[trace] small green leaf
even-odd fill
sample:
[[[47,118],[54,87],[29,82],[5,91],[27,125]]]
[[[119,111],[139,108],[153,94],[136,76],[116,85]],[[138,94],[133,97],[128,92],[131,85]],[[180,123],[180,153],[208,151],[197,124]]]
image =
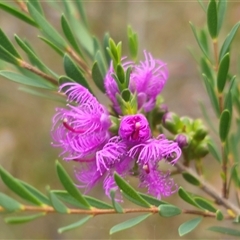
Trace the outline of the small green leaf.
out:
[[[181,187],[180,187],[178,191],[178,194],[180,197],[181,198],[186,202],[198,208],[200,207],[198,205],[191,196]]]
[[[103,48],[105,57],[108,67],[109,67],[111,60],[110,56],[107,50],[107,48],[109,45],[109,37],[110,39],[109,33],[105,33],[103,41],[103,46],[104,46]]]
[[[131,93],[129,89],[124,89],[121,93],[121,95],[123,99],[125,102],[129,102],[131,98]]]
[[[105,91],[104,84],[103,84],[104,82],[104,78],[100,70],[97,62],[94,62],[92,69],[92,77],[97,87],[104,93]]]
[[[209,59],[208,55],[204,48],[204,47],[199,38],[196,30],[194,25],[190,22],[189,21],[192,30],[194,34],[196,40],[200,48],[207,59]]]
[[[0,192],[0,206],[1,206],[8,212],[13,212],[23,209],[23,205],[22,205],[18,202],[12,198]]]
[[[223,213],[219,210],[217,210],[216,213],[216,218],[218,221],[222,221],[224,218],[224,217]]]
[[[198,179],[194,177],[194,176],[187,172],[183,172],[182,175],[185,180],[191,184],[196,186],[200,186],[201,184]]]
[[[202,73],[205,74],[212,84],[213,84],[214,80],[211,68],[210,67],[207,59],[203,57],[202,59],[201,57],[201,63],[200,61]]]
[[[5,218],[5,222],[8,224],[19,224],[29,222],[34,220],[45,215],[47,213],[38,213],[38,214],[27,216],[15,217],[11,217]]]
[[[195,197],[194,200],[202,209],[207,210],[211,212],[214,212],[214,214],[217,210],[210,202],[205,199],[199,197]]]
[[[222,142],[225,142],[227,138],[230,128],[231,122],[231,118],[229,110],[225,109],[222,113],[220,117],[219,130],[219,135]]]
[[[218,25],[217,23],[218,29],[218,33],[219,33],[224,19],[227,7],[227,0],[219,0],[218,5]]]
[[[0,47],[0,59],[1,59],[9,63],[13,64],[17,66],[19,66],[19,60],[15,57],[9,52],[4,48],[1,45]]]
[[[171,217],[181,214],[182,210],[177,207],[173,205],[167,204],[162,204],[164,205],[160,205],[159,208],[159,212],[160,216],[165,217]]]
[[[79,12],[79,16],[80,15],[83,22],[86,28],[88,28],[88,26],[86,14],[83,6],[83,1],[81,0],[77,0],[79,1],[74,1],[75,5],[76,4],[78,12]]]
[[[235,229],[228,228],[219,226],[213,226],[207,229],[214,232],[216,232],[229,235],[233,236],[237,236],[240,237],[240,231]]]
[[[56,88],[52,86],[44,80],[45,79],[39,78],[33,79],[26,76],[24,76],[18,73],[10,71],[2,70],[1,72],[0,70],[0,75],[8,79],[18,83],[30,86],[47,89],[54,89]]]
[[[229,53],[225,54],[220,63],[220,64],[217,77],[217,82],[218,92],[222,93],[222,91],[223,91],[227,80],[229,65],[230,60]]]
[[[141,215],[137,217],[133,218],[121,223],[116,225],[110,229],[110,235],[111,235],[117,232],[133,227],[140,223],[153,214],[150,214],[152,213],[148,214]]]
[[[216,144],[214,143],[212,139],[207,142],[207,143],[209,151],[216,160],[220,163],[222,162],[221,157],[219,152],[220,152],[217,148]]]
[[[6,5],[2,3],[0,3],[0,8],[12,15],[25,22],[35,27],[39,27],[38,26],[33,19],[28,16],[25,14],[19,11],[18,9],[10,7],[9,5]]]
[[[199,35],[199,39],[201,43],[207,54],[209,54],[208,38],[208,34],[207,30],[203,29],[202,28]]]
[[[80,192],[75,185],[65,170],[61,164],[60,164],[57,160],[56,165],[58,176],[61,182],[64,187],[68,192],[71,195],[85,207],[85,209],[90,209],[91,207],[84,197],[82,196]]]
[[[40,201],[29,191],[16,179],[0,166],[0,174],[2,179],[6,186],[22,198],[32,203],[40,206],[43,205],[41,201]]]
[[[180,227],[178,229],[179,236],[181,237],[189,233],[195,229],[199,224],[202,220],[204,218],[200,217],[198,217],[193,219],[192,219],[180,225]]]
[[[105,77],[107,70],[106,64],[102,55],[101,51],[99,50],[98,50],[95,55],[95,60],[97,61],[99,68],[100,71],[102,76]]]
[[[220,110],[218,100],[216,94],[214,90],[214,87],[210,82],[205,74],[202,74],[204,81],[205,86],[209,97],[211,101],[213,107],[217,116],[221,115],[220,114]]]
[[[83,218],[79,221],[64,227],[58,229],[58,233],[60,233],[60,234],[64,232],[68,231],[81,226],[84,224],[94,216],[87,216]]]
[[[4,48],[15,57],[19,59],[21,59],[21,57],[17,51],[14,47],[11,42],[7,37],[2,30],[1,28],[0,31],[0,45]]]
[[[120,204],[116,201],[115,196],[116,191],[115,190],[111,190],[110,192],[110,196],[112,201],[113,208],[117,211],[115,212],[122,213],[124,212]]]
[[[74,35],[66,18],[63,14],[61,18],[61,23],[64,34],[68,41],[77,53],[82,57],[83,57],[82,53],[79,47]]]
[[[43,32],[48,38],[51,41],[60,48],[62,49],[66,49],[67,45],[64,39],[59,34],[55,29],[55,28],[51,26],[49,22],[45,19],[31,3],[27,2],[27,4],[28,10],[31,16],[40,27]]]
[[[127,195],[131,198],[135,200],[135,203],[141,206],[149,208],[151,205],[140,196],[131,186],[116,173],[115,172],[114,177],[115,181],[119,188]]]
[[[53,207],[57,212],[62,213],[69,213],[69,209],[59,200],[57,196],[54,192],[55,191],[49,191],[50,200]]]
[[[74,62],[66,53],[63,60],[64,62],[64,69],[68,77],[69,77],[75,81],[76,82],[77,82],[91,91],[90,87],[85,78],[81,70],[80,69]]]
[[[217,5],[215,0],[210,0],[207,11],[207,18],[208,30],[213,40],[217,38],[218,30],[218,20],[217,9]]]
[[[104,202],[92,197],[84,195],[85,198],[91,206],[99,209],[113,209],[113,207],[107,203]]]
[[[44,16],[43,10],[41,5],[38,0],[33,0],[35,1],[30,1],[29,3],[34,6],[37,11],[43,16]]]
[[[230,81],[230,85],[226,94],[225,100],[224,103],[224,109],[228,109],[230,113],[231,117],[232,115],[232,108],[233,102],[232,97],[233,99],[232,94],[233,90],[234,91],[236,80],[236,76],[233,76]]]
[[[230,32],[227,36],[221,48],[219,56],[219,60],[221,61],[224,55],[228,52],[229,52],[230,46],[234,37],[235,37],[235,35],[240,25],[240,22],[239,22],[235,24],[233,28],[232,28]]]
[[[164,204],[168,204],[167,202],[158,200],[157,198],[152,197],[152,196],[141,193],[139,193],[140,196],[150,204],[158,207],[159,205]]]

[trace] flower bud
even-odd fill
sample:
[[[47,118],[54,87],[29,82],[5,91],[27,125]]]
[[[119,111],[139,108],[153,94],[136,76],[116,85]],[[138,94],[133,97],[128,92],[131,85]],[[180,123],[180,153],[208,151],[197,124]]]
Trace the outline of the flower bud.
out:
[[[206,128],[203,126],[202,127],[197,129],[194,134],[193,137],[195,139],[199,141],[203,140],[206,136],[208,132]]]
[[[168,112],[166,113],[165,113],[162,119],[162,123],[165,128],[169,131],[174,134],[177,134],[178,132],[179,127],[180,129],[181,124],[180,119],[178,115],[172,112]]]
[[[206,142],[204,142],[206,141],[202,142],[199,144],[198,145],[195,149],[194,152],[194,157],[197,158],[201,158],[206,156],[209,152],[209,150]]]
[[[179,147],[182,148],[187,147],[189,145],[190,141],[189,137],[185,134],[181,134],[183,133],[176,135],[175,140],[173,141],[177,142]]]

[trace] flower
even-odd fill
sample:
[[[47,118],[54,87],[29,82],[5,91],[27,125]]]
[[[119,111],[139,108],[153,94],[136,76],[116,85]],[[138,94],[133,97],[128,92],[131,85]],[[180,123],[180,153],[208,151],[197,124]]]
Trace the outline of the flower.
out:
[[[108,112],[87,89],[77,83],[66,83],[60,86],[60,90],[64,90],[70,104],[66,104],[68,108],[56,108],[57,112],[53,118],[52,137],[54,141],[53,146],[60,147],[62,148],[62,155],[65,160],[85,161],[86,159],[90,161],[97,150],[101,149],[104,144],[109,140],[110,136],[108,130],[111,124]]]

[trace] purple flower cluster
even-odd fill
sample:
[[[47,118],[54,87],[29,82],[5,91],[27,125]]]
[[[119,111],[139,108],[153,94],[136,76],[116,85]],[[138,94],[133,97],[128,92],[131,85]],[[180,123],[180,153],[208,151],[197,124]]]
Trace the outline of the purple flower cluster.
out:
[[[67,95],[69,103],[66,108],[56,108],[57,112],[53,119],[53,126],[52,131],[53,145],[62,149],[61,157],[65,160],[74,160],[77,164],[75,171],[76,176],[80,183],[78,187],[89,190],[102,180],[104,191],[108,197],[112,189],[117,190],[118,188],[114,180],[114,171],[123,177],[133,174],[139,176],[139,187],[147,188],[149,193],[159,198],[170,195],[177,190],[177,186],[170,177],[169,173],[165,173],[159,170],[159,162],[163,160],[173,164],[178,160],[181,154],[181,150],[176,142],[168,140],[163,134],[153,138],[147,118],[142,114],[138,113],[130,115],[119,116],[119,121],[118,132],[113,133],[110,131],[111,121],[110,115],[104,106],[100,104],[96,98],[84,87],[76,83],[65,83],[59,89]],[[125,62],[122,67],[127,68],[130,64],[133,68],[130,78],[129,88],[133,93],[137,93],[138,106],[139,112],[143,109],[147,112],[152,110],[156,103],[156,98],[161,91],[166,81],[168,75],[165,64],[159,60],[154,60],[150,53],[144,52],[146,60],[135,66],[132,62]],[[106,93],[110,98],[116,111],[120,114],[121,110],[116,99],[116,93],[119,93],[117,85],[112,75],[113,71],[112,64],[105,78]]]

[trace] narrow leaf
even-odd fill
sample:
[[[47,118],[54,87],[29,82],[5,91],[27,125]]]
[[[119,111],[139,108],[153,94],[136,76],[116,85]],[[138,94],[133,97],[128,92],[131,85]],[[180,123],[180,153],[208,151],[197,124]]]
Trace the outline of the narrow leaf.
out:
[[[221,93],[224,89],[227,79],[229,66],[230,59],[229,54],[230,53],[227,53],[222,59],[220,63],[219,70],[218,69],[217,82],[218,92]]]
[[[210,34],[212,38],[212,39],[216,39],[218,32],[218,20],[217,9],[217,5],[215,0],[210,0],[207,11],[207,19],[208,29]]]
[[[5,222],[9,224],[19,224],[29,222],[34,220],[45,215],[47,213],[38,213],[38,214],[27,216],[15,217],[11,217],[5,218]]]
[[[104,79],[102,74],[100,70],[97,62],[96,61],[93,65],[92,70],[92,77],[96,85],[103,93],[105,92],[104,83]]]
[[[112,202],[113,208],[117,211],[115,212],[122,213],[123,213],[123,210],[121,206],[115,199],[115,192],[116,191],[112,190],[110,191],[110,195]]]
[[[0,166],[0,174],[2,179],[6,186],[22,198],[32,203],[40,206],[43,205],[41,201],[40,201],[29,191],[16,179]]]
[[[116,173],[115,172],[114,177],[115,181],[119,188],[127,195],[131,198],[135,200],[135,203],[141,206],[149,208],[151,205],[140,196],[131,186]]]
[[[87,29],[88,27],[87,19],[83,5],[83,1],[81,0],[77,0],[79,1],[75,1],[75,3],[77,7],[77,9],[85,26]]]
[[[69,213],[69,209],[61,202],[53,191],[49,191],[49,194],[51,202],[52,205],[55,210],[60,213]]]
[[[240,22],[239,22],[235,24],[233,28],[232,28],[230,32],[227,36],[221,48],[219,56],[219,60],[221,61],[221,60],[226,53],[229,52],[230,46],[234,37],[235,37],[235,35],[240,25]]]
[[[153,214],[151,214],[150,212],[150,214],[146,214],[142,215],[139,216],[128,220],[122,223],[116,225],[110,229],[110,235],[111,235],[117,232],[133,227],[140,223]]]
[[[33,0],[35,1],[30,1],[29,3],[34,6],[37,11],[42,15],[44,16],[43,10],[41,5],[38,0]]]
[[[218,5],[218,25],[217,23],[218,29],[218,33],[219,33],[224,19],[227,7],[227,0],[219,0]]]
[[[84,224],[94,216],[87,216],[83,218],[79,221],[72,224],[58,229],[58,233],[60,233],[60,234],[67,231],[74,229],[83,225]]]
[[[217,226],[213,226],[207,229],[214,232],[216,232],[229,235],[233,236],[237,236],[240,237],[240,231],[238,230],[225,227]]]
[[[75,81],[76,82],[77,82],[91,91],[90,87],[85,78],[82,72],[79,68],[70,57],[66,54],[65,55],[63,60],[64,62],[64,69],[68,77],[69,77]]]
[[[195,229],[199,224],[202,220],[204,218],[200,217],[198,217],[193,219],[192,219],[180,225],[179,229],[178,230],[179,236],[181,237],[189,233]]]
[[[171,217],[181,214],[182,210],[177,207],[173,205],[167,204],[162,204],[164,205],[160,205],[159,208],[159,212],[160,216],[165,217]]]
[[[180,187],[178,191],[178,194],[180,197],[181,198],[186,202],[198,208],[200,207],[198,205],[191,196],[181,187]]]
[[[222,162],[220,154],[220,150],[218,150],[216,145],[213,141],[212,139],[207,142],[207,143],[209,151],[216,160],[220,163]]]
[[[207,59],[203,57],[202,59],[201,57],[201,63],[200,61],[202,73],[205,74],[210,81],[212,85],[214,82],[214,80],[211,68],[210,67]]]
[[[86,200],[81,194],[80,192],[75,185],[65,170],[61,164],[60,164],[57,160],[56,165],[58,176],[61,182],[64,187],[68,192],[71,196],[72,196],[78,201],[86,208],[84,209],[90,209],[91,206],[89,204]]]
[[[52,87],[51,85],[41,78],[39,78],[33,79],[26,76],[24,76],[18,73],[4,70],[2,70],[1,72],[0,70],[0,75],[8,79],[18,83],[34,87],[42,88],[47,89],[54,89],[53,85]]]
[[[103,57],[101,52],[99,51],[101,50],[98,50],[95,56],[95,60],[97,61],[99,68],[100,71],[103,77],[105,77],[107,71],[106,66],[106,64]]]
[[[231,118],[229,110],[225,109],[222,113],[220,117],[219,130],[219,135],[222,142],[225,142],[227,138],[230,128],[231,122]]]
[[[0,206],[1,206],[8,212],[13,212],[23,209],[23,205],[22,205],[18,202],[12,198],[8,196],[3,193],[0,192]]]
[[[222,221],[224,218],[224,217],[223,213],[219,210],[217,210],[216,213],[216,218],[218,221]]]
[[[113,209],[113,207],[107,203],[104,202],[92,197],[84,195],[85,198],[91,206],[99,209]]]
[[[150,204],[158,207],[159,205],[164,204],[168,204],[167,202],[158,200],[157,198],[152,197],[152,196],[141,193],[138,194]]]
[[[199,197],[195,197],[194,200],[202,209],[207,210],[211,212],[214,212],[214,214],[217,210],[210,202],[204,199]]]
[[[0,59],[1,59],[9,63],[13,64],[17,66],[19,66],[19,60],[4,48],[0,45]]]
[[[39,27],[38,26],[33,19],[28,16],[25,14],[19,11],[19,10],[8,5],[6,5],[0,2],[0,8],[12,15],[25,22],[35,27]]]
[[[191,184],[196,186],[200,186],[200,184],[199,180],[194,177],[194,176],[187,172],[183,172],[182,175],[185,180]]]

